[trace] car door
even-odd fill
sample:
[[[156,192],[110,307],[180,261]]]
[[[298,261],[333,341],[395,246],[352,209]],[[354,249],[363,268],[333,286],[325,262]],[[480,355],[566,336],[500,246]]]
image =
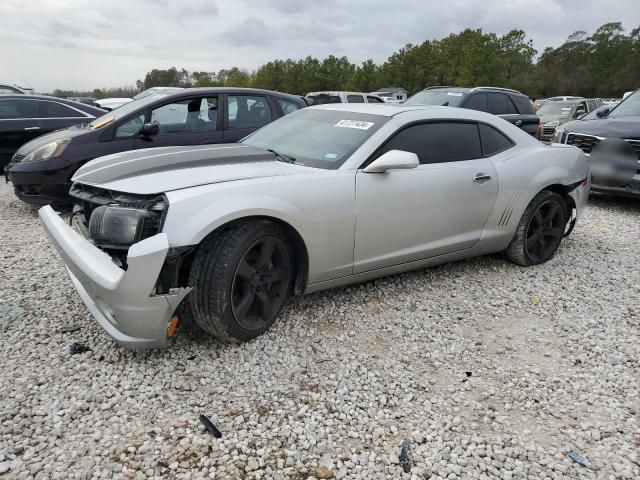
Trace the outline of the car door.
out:
[[[359,273],[467,249],[480,241],[485,224],[491,213],[498,191],[497,173],[491,161],[482,156],[477,123],[471,122],[439,121],[409,125],[398,132],[376,153],[375,157],[389,150],[401,150],[417,153],[421,164],[415,169],[390,171],[382,174],[358,171],[356,175],[356,225],[354,259],[354,273]]]
[[[3,170],[15,152],[25,143],[35,138],[41,134],[41,122],[39,118],[38,107],[38,102],[34,99],[26,99],[6,98],[0,100],[0,171]]]
[[[510,99],[517,109],[519,116],[518,120],[522,122],[520,128],[531,135],[535,137],[540,120],[536,114],[529,98],[523,95],[507,95],[507,98]]]
[[[211,144],[223,142],[223,136],[221,116],[219,110],[219,95],[208,95],[177,99],[154,107],[146,115],[146,122],[158,124],[158,133],[154,135],[137,135],[135,139],[135,148],[147,148],[154,147]],[[136,121],[135,117],[129,120]]]
[[[233,143],[237,142],[246,136],[272,121],[275,117],[273,109],[266,95],[244,94],[227,94],[225,104],[224,143]]]

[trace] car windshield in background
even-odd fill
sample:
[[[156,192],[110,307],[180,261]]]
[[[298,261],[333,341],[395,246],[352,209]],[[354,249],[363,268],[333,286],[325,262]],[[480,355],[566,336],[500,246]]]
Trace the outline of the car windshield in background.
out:
[[[141,98],[141,99],[131,101],[108,113],[92,121],[89,125],[90,128],[97,129],[109,124],[120,119],[157,100],[162,94],[158,94]]]
[[[612,110],[606,118],[613,118],[635,116],[640,116],[640,90],[637,90],[636,92],[629,96],[625,99]]]
[[[286,116],[266,126],[243,140],[242,144],[273,150],[295,160],[296,164],[327,169],[337,168],[376,131],[389,120],[390,117],[350,112],[315,109],[303,109]]]
[[[335,95],[330,95],[323,94],[319,95],[310,95],[306,97],[312,99],[314,105],[330,104],[341,103],[340,97]]]
[[[405,105],[423,105],[446,106],[458,106],[463,98],[464,90],[457,90],[453,89],[451,90],[425,90],[417,93],[404,102]]]
[[[555,101],[553,102],[548,102],[538,109],[536,113],[539,115],[546,115],[569,116],[571,112],[576,104],[575,102],[565,102]]]

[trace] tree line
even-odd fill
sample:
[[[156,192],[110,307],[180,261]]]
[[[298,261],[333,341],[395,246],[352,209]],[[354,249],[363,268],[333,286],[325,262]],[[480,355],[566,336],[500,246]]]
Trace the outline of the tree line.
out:
[[[348,90],[369,92],[384,87],[402,87],[412,93],[433,85],[468,86],[491,86],[515,88],[536,99],[554,95],[571,95],[607,97],[620,97],[622,93],[640,87],[640,26],[627,33],[620,22],[604,24],[590,35],[583,31],[575,32],[558,48],[547,47],[540,55],[524,31],[515,29],[501,36],[478,29],[468,29],[441,39],[427,40],[420,44],[407,44],[379,65],[370,59],[356,65],[347,58],[330,55],[322,60],[309,56],[302,59],[273,60],[252,71],[235,67],[214,72],[198,71],[191,72],[173,67],[168,69],[153,69],[136,82],[136,89],[141,90],[155,86],[200,87],[217,86],[254,87],[303,95],[311,91],[326,90]],[[104,97],[103,91],[93,91]]]

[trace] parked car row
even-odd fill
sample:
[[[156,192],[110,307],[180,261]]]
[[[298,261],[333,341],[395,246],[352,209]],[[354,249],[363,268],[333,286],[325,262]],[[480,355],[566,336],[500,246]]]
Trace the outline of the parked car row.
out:
[[[0,97],[0,130],[13,129],[4,156],[8,157],[15,152],[5,171],[19,198],[27,203],[46,204],[55,201],[67,201],[72,176],[81,165],[97,157],[137,149],[168,146],[225,143],[235,142],[277,118],[308,105],[301,97],[256,89],[205,88],[173,91],[163,91],[134,100],[108,113],[87,105],[46,97]],[[58,131],[30,140],[35,136],[53,130]],[[51,118],[54,114],[63,116]]]
[[[578,119],[589,113],[603,106],[603,101],[598,98],[577,98],[565,100],[555,100],[551,99],[541,107],[536,112],[540,119],[540,125],[537,134],[539,140],[550,141],[553,136],[556,127],[568,121]]]
[[[640,90],[636,90],[616,105],[605,105],[578,120],[558,125],[555,129],[552,138],[553,142],[576,146],[594,161],[607,163],[605,171],[593,173],[593,191],[626,196],[640,197]]]

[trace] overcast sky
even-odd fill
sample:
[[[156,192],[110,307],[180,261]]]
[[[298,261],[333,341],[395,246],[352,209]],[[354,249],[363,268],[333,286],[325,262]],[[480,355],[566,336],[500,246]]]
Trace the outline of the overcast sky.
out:
[[[347,57],[356,64],[370,57],[379,63],[406,44],[442,37],[469,27],[502,34],[514,28],[524,29],[540,51],[547,46],[559,46],[572,31],[583,30],[590,32],[606,22],[622,21],[628,30],[640,25],[639,0],[408,0],[401,1],[353,0],[0,0],[0,43],[3,47],[0,63],[0,81],[21,83],[43,93],[55,89],[87,89],[133,85],[152,68],[184,67],[189,70],[215,71],[233,66],[250,69],[276,58],[299,58],[309,55],[321,58],[331,54]]]

